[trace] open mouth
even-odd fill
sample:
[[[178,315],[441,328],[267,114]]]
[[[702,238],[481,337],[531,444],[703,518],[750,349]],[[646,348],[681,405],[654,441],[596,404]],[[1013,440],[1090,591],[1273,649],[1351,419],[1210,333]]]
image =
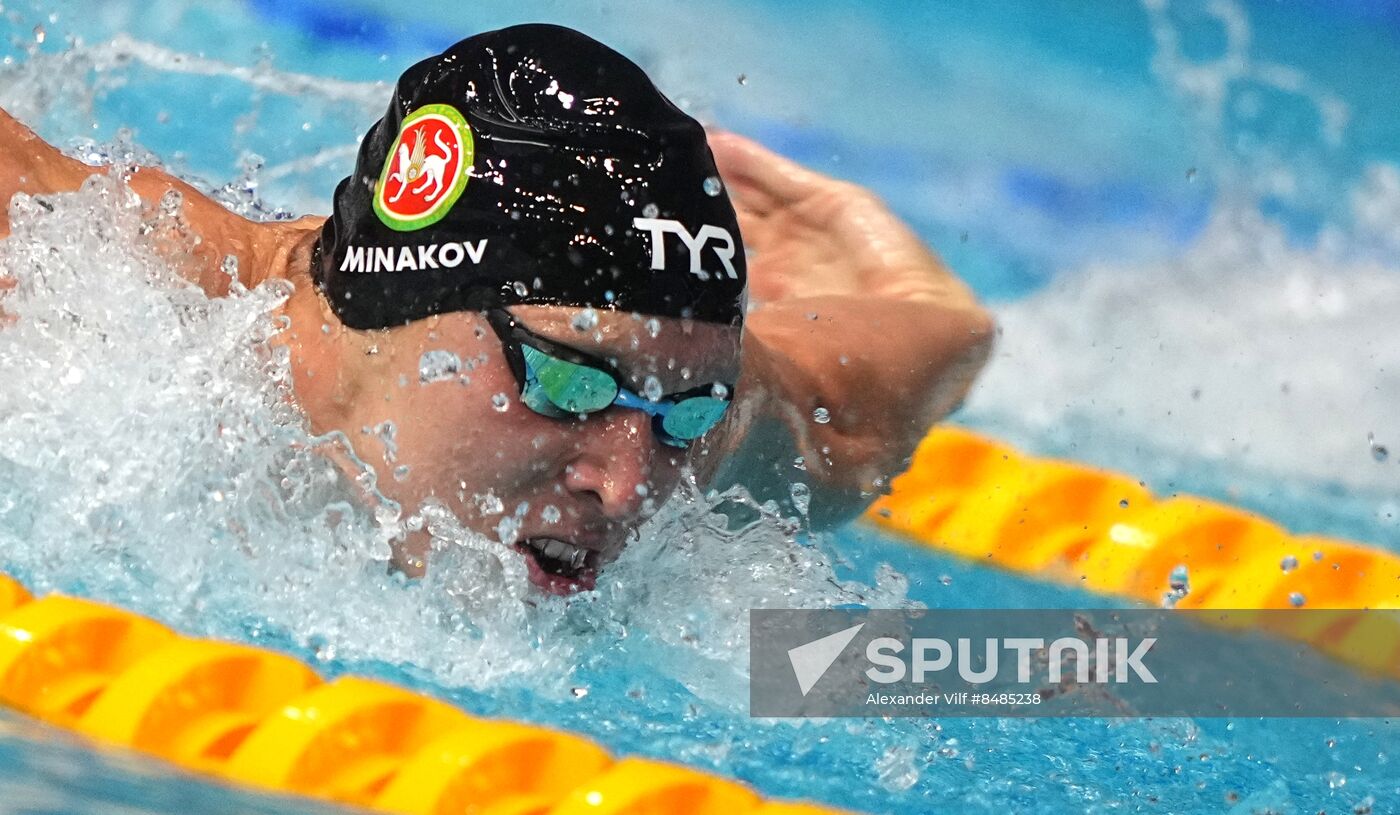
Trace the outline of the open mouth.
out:
[[[552,594],[563,595],[592,590],[595,585],[600,553],[562,540],[545,537],[535,537],[515,544],[513,548],[525,557],[529,579],[534,585]]]

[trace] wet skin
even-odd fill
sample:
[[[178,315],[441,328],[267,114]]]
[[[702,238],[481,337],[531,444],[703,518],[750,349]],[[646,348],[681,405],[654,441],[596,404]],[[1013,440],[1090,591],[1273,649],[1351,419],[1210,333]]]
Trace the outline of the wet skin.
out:
[[[813,518],[836,524],[857,514],[903,466],[928,427],[959,404],[990,352],[994,324],[969,291],[870,191],[815,173],[734,134],[712,133],[710,144],[738,214],[749,261],[750,307],[739,357],[737,330],[667,321],[655,339],[633,315],[603,313],[599,338],[573,330],[570,309],[518,306],[516,315],[532,331],[596,355],[614,356],[636,384],[655,374],[669,393],[698,380],[737,381],[736,399],[724,423],[690,456],[706,486],[725,486],[746,463],[761,466],[803,458],[811,482]],[[471,528],[495,538],[499,516],[481,512],[472,496],[494,493],[509,514],[528,501],[520,535],[562,537],[592,550],[593,566],[613,556],[642,517],[647,497],[659,504],[672,490],[686,456],[654,440],[647,416],[614,408],[582,421],[549,419],[524,410],[497,339],[478,314],[451,314],[381,331],[353,331],[340,324],[311,283],[308,266],[322,218],[263,224],[243,220],[159,169],[140,169],[127,182],[152,207],[171,189],[181,193],[183,219],[201,239],[193,248],[176,241],[167,255],[179,272],[213,297],[227,294],[229,281],[219,268],[225,256],[238,258],[240,283],[250,287],[281,277],[297,287],[284,309],[292,324],[282,339],[292,350],[295,397],[316,433],[340,429],[378,470],[383,491],[411,511],[430,498],[448,505]],[[0,110],[0,196],[72,191],[97,170],[64,156]],[[469,383],[418,383],[418,359],[426,350],[450,350],[463,359],[478,359]],[[397,425],[397,458],[390,467],[378,437],[360,432],[388,420]],[[425,542],[410,538],[396,555],[399,566],[415,574],[424,568]],[[563,584],[530,570],[537,586],[559,592],[584,586],[587,580]],[[777,431],[775,443],[746,444],[760,429]],[[759,490],[775,480],[771,474],[744,484]],[[498,412],[491,398],[503,392],[511,401]],[[542,516],[549,505],[561,512],[555,525]],[[410,468],[401,482],[388,475],[400,464]],[[825,423],[812,421],[819,406],[832,417]],[[691,369],[692,380],[676,383],[682,367]],[[0,237],[8,234],[8,220],[0,217]]]
[[[616,407],[583,418],[557,419],[535,414],[518,401],[519,388],[497,336],[479,313],[454,313],[426,319],[388,331],[357,332],[324,320],[323,303],[306,299],[292,303],[293,327],[284,338],[291,348],[298,401],[312,418],[312,431],[348,430],[359,454],[385,474],[407,464],[403,478],[381,477],[380,489],[410,511],[430,500],[448,507],[468,528],[495,540],[503,517],[520,521],[515,540],[551,538],[589,550],[583,571],[549,572],[527,547],[516,547],[526,558],[533,583],[556,594],[590,588],[597,568],[616,557],[632,530],[673,491],[691,452],[659,443],[647,414]],[[654,338],[640,315],[599,311],[596,328],[581,332],[572,325],[579,308],[518,306],[512,310],[521,324],[536,334],[615,363],[631,388],[640,392],[648,375],[659,379],[664,393],[681,392],[702,383],[734,383],[739,375],[739,330],[730,327],[662,318]],[[419,358],[428,350],[448,350],[464,361],[466,379],[420,383]],[[417,575],[426,567],[428,540],[422,533],[407,540],[399,549],[396,564],[408,574]],[[396,426],[393,459],[376,428],[388,420]],[[335,325],[327,334],[320,326]]]

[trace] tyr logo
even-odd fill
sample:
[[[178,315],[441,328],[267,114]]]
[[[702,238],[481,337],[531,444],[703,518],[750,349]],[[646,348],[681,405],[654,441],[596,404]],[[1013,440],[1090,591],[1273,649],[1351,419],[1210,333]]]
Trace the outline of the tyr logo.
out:
[[[714,246],[714,251],[730,279],[739,279],[732,262],[736,249],[734,238],[729,231],[718,226],[707,224],[702,226],[697,234],[692,235],[684,225],[676,220],[638,217],[634,221],[634,227],[651,232],[651,267],[654,271],[666,269],[664,234],[669,232],[678,235],[689,251],[690,273],[703,278],[708,278],[708,273],[701,268],[701,251],[708,242],[717,241],[721,244]]]

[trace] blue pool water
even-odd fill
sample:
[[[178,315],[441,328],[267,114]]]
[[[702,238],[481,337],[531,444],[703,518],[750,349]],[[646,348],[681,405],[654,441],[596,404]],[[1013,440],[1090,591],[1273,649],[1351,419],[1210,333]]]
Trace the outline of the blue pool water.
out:
[[[1400,17],[1385,3],[1164,2],[867,2],[659,4],[641,2],[417,4],[378,2],[26,2],[3,2],[0,102],[61,146],[134,145],[239,204],[272,216],[326,211],[329,189],[349,168],[356,137],[382,112],[389,83],[404,66],[472,31],[533,19],[573,24],[632,55],[687,109],[821,169],[875,188],[997,308],[1004,335],[982,386],[958,418],[1040,451],[1137,472],[1157,491],[1202,493],[1261,510],[1293,529],[1347,536],[1400,550],[1400,459],[1377,448],[1400,449],[1400,352],[1390,330],[1400,292]],[[273,573],[206,551],[225,518],[184,484],[134,483],[100,530],[68,523],[70,482],[7,459],[0,469],[0,566],[37,584],[117,601],[192,632],[256,641],[304,655],[329,673],[364,673],[411,685],[483,713],[545,722],[586,732],[613,750],[675,759],[747,780],[767,795],[808,797],[867,812],[1350,812],[1400,812],[1398,724],[1379,720],[810,722],[798,727],[747,719],[744,680],[728,664],[743,646],[725,615],[772,598],[713,553],[698,563],[709,588],[665,599],[635,587],[551,618],[484,611],[465,628],[419,587],[403,587],[320,545],[314,522],[248,511]],[[732,540],[737,563],[762,563],[766,546],[815,560],[783,584],[811,603],[910,601],[936,607],[1073,607],[1112,601],[952,561],[855,526],[807,548],[781,531]],[[29,722],[0,719],[0,812],[312,812],[315,804],[233,792],[127,756],[98,754]],[[275,451],[241,450],[238,458],[176,461],[186,476],[277,460]],[[117,449],[74,416],[52,434],[98,457]],[[687,575],[688,560],[671,556],[638,581]],[[158,439],[142,437],[131,458],[168,465]],[[843,587],[817,588],[829,572]]]

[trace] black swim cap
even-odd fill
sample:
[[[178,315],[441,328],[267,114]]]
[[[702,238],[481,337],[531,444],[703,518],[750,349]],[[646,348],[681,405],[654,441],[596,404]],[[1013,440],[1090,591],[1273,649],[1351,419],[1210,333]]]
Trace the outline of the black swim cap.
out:
[[[747,268],[737,222],[700,124],[665,98],[638,66],[604,45],[573,30],[551,25],[522,25],[474,36],[408,69],[399,80],[387,114],[365,135],[354,172],[336,190],[333,213],[322,229],[312,274],[342,322],[357,329],[390,327],[435,314],[525,303],[596,307],[733,324],[742,321]]]

